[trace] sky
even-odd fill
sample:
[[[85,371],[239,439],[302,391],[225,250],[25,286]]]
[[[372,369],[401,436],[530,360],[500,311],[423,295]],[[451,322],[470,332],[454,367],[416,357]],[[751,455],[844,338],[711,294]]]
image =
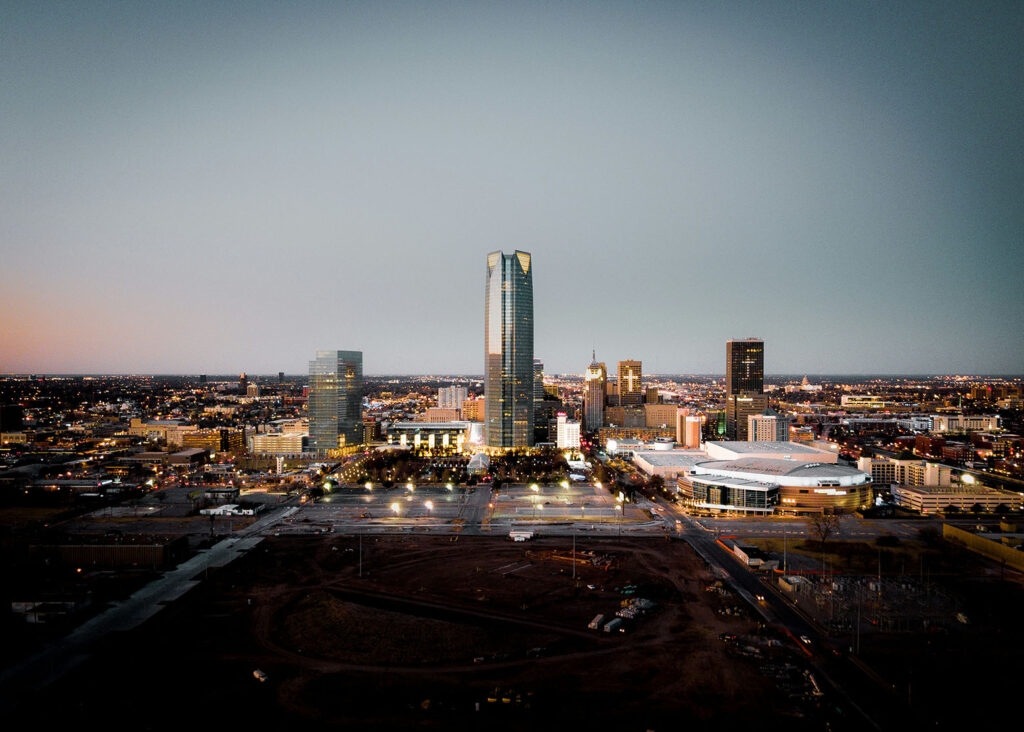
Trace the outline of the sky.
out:
[[[303,373],[318,349],[363,350],[365,373],[483,373],[484,273],[488,251],[522,249],[533,254],[536,355],[552,373],[582,373],[595,348],[599,361],[642,360],[645,373],[724,373],[727,338],[761,337],[767,373],[1024,373],[1024,4],[1017,2],[591,2],[420,2],[388,3],[0,2],[0,373]]]

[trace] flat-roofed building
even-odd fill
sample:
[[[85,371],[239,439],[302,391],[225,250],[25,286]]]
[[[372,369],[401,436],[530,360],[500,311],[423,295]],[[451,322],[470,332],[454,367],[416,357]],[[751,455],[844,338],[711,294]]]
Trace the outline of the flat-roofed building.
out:
[[[1000,422],[1001,418],[997,415],[936,414],[931,416],[932,426],[932,432],[952,432],[975,431],[987,432],[1000,429]]]
[[[413,421],[403,421],[389,424],[386,431],[386,444],[409,448],[415,452],[427,454],[453,454],[479,451],[483,445],[484,434],[482,422],[457,421],[437,423]]]
[[[896,486],[891,489],[897,504],[901,507],[927,514],[940,512],[951,506],[961,510],[969,510],[976,504],[986,511],[993,511],[1001,505],[1005,505],[1008,509],[1016,511],[1022,508],[1021,495],[1014,493],[1000,491],[980,485],[962,485],[958,486]]]
[[[748,416],[747,421],[748,426],[747,433],[747,440],[756,442],[773,441],[789,441],[790,420],[781,414],[769,408],[758,414]]]
[[[486,401],[484,396],[473,399],[468,399],[463,402],[461,410],[462,420],[469,421],[483,422],[485,414],[485,407]]]
[[[438,389],[437,404],[437,408],[460,410],[463,404],[468,397],[468,390],[466,386],[454,386],[447,387],[442,387]]]
[[[673,449],[664,451],[647,449],[647,445],[641,444],[639,449],[634,450],[632,458],[638,469],[648,475],[661,477],[666,480],[667,487],[670,481],[675,481],[682,472],[689,470],[699,463],[708,461],[707,454],[700,450]]]
[[[704,416],[697,414],[691,414],[689,409],[685,408],[677,410],[676,421],[676,442],[688,449],[698,449],[701,444]]]
[[[676,416],[678,409],[677,405],[670,404],[645,403],[643,406],[645,421],[643,426],[650,427],[674,427],[676,424]]]
[[[428,407],[424,413],[417,415],[416,420],[419,421],[439,423],[461,421],[461,409],[452,408]]]
[[[567,419],[566,413],[559,413],[557,417],[556,434],[556,446],[560,449],[565,449],[578,450],[580,446],[580,430],[581,424],[577,421]]]
[[[709,441],[704,444],[710,459],[725,460],[747,458],[792,459],[803,462],[838,463],[838,453],[818,449],[803,443],[787,441]]]
[[[307,435],[299,433],[267,433],[255,435],[252,439],[252,450],[253,454],[284,456],[297,456],[302,454],[306,451]]]

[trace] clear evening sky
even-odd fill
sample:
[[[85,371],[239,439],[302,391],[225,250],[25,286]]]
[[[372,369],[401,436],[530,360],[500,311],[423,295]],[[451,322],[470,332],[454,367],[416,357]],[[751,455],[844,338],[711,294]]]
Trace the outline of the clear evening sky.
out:
[[[303,373],[317,348],[362,349],[366,373],[482,373],[485,257],[489,250],[533,252],[537,355],[551,372],[582,372],[595,345],[599,360],[642,359],[645,372],[724,372],[726,339],[754,336],[766,339],[766,371],[774,373],[1021,373],[1024,365],[1024,3],[970,2],[362,3],[6,2],[0,12],[0,372]]]

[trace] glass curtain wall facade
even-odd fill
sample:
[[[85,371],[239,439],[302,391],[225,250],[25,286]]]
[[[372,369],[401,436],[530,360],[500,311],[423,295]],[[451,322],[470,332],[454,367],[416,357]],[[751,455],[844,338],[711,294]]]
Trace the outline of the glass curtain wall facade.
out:
[[[730,438],[743,441],[748,439],[748,416],[765,411],[769,403],[764,393],[764,342],[758,338],[727,340],[726,389],[727,433]]]
[[[761,339],[727,340],[727,371],[726,378],[728,394],[749,393],[762,394],[764,385],[764,343]]]
[[[490,253],[487,258],[485,298],[485,439],[487,446],[499,448],[527,447],[533,444],[534,421],[533,294],[531,259],[530,253],[517,251],[508,255],[499,251]]]
[[[317,350],[315,359],[309,362],[310,387],[308,401],[310,448],[322,456],[332,450],[363,443],[363,429],[361,416],[362,396],[362,352],[356,351]]]

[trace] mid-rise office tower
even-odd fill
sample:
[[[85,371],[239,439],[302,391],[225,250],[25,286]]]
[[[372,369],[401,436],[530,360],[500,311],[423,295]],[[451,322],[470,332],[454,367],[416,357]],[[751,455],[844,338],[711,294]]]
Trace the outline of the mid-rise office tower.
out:
[[[618,376],[619,404],[623,406],[630,405],[638,405],[643,402],[642,379],[642,365],[641,361],[627,360],[618,362]]]
[[[603,426],[604,407],[607,377],[606,367],[604,363],[596,362],[596,352],[592,352],[592,363],[588,366],[585,376],[585,423],[587,431],[597,431]]]
[[[762,413],[768,407],[768,401],[763,392],[764,376],[764,343],[761,339],[749,338],[727,341],[726,386],[726,414],[727,434],[731,439],[746,440],[748,435],[748,417]]]
[[[762,413],[748,416],[747,421],[748,427],[746,441],[790,441],[790,419],[772,409],[766,409]]]
[[[327,451],[363,443],[363,432],[361,414],[363,385],[362,380],[362,351],[317,350],[315,359],[309,362],[309,389],[308,406],[310,447],[320,455],[325,455]]]
[[[517,250],[508,256],[497,250],[487,255],[485,297],[485,442],[490,447],[502,448],[525,447],[533,444],[534,418],[533,284],[530,253]]]

